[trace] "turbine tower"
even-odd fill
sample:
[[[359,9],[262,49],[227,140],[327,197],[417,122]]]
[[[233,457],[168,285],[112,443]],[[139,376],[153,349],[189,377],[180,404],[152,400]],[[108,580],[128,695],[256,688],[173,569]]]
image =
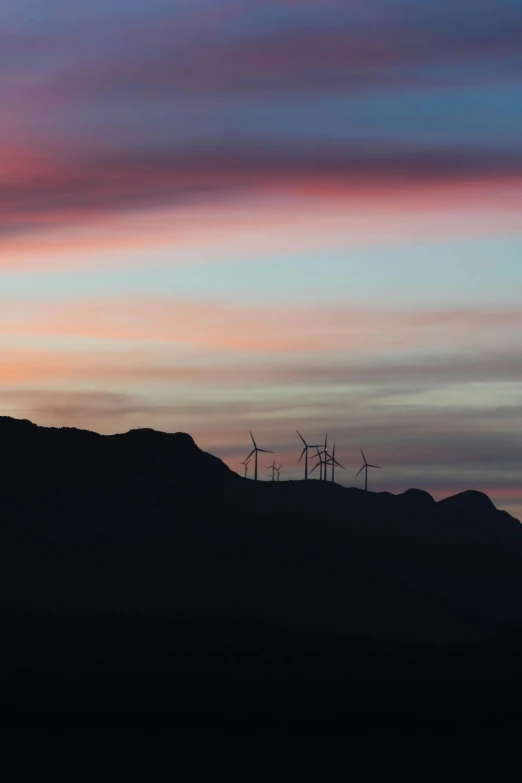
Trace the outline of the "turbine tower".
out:
[[[324,448],[320,451],[317,445],[317,454],[314,456],[319,456],[320,462],[320,480],[327,480],[327,466],[329,463],[330,455],[328,454],[327,437],[328,437],[326,433],[325,437]],[[324,462],[324,474],[322,466]],[[325,455],[323,460],[322,455]],[[317,464],[314,468],[315,471]]]
[[[364,454],[361,447],[361,453],[363,457],[364,463],[363,465],[356,475],[356,477],[365,469],[365,491],[368,491],[368,468],[375,468],[380,469],[380,466],[375,465],[368,463]]]
[[[313,456],[320,458],[319,459],[319,462],[314,466],[310,472],[310,476],[319,466],[320,470],[320,476],[319,480],[323,480],[323,463],[324,465],[323,455],[324,451],[319,451],[319,449],[317,446],[317,454]],[[326,463],[325,465],[325,474],[326,472]]]
[[[331,481],[335,483],[335,467],[336,465],[345,471],[345,469],[335,458],[335,451],[336,445],[334,441],[332,453],[328,461],[331,466]]]
[[[244,477],[247,478],[248,478],[248,467],[250,460],[251,459],[248,459],[243,462],[240,463],[245,466]]]
[[[308,448],[319,448],[318,444],[307,444],[305,440],[300,433],[296,430],[297,433],[304,445],[304,447],[298,462],[299,464],[304,454],[305,458],[305,480],[309,479],[308,478]]]
[[[258,453],[275,453],[272,451],[258,448],[254,438],[251,431],[250,432],[251,437],[254,447],[253,449],[246,459],[249,460],[255,454],[255,463],[254,480],[257,481],[258,479]]]

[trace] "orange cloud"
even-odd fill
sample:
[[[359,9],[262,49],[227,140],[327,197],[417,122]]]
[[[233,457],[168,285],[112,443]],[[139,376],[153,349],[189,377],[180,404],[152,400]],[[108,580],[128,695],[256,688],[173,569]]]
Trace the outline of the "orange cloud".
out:
[[[51,350],[3,349],[0,367],[0,385],[4,387],[45,386],[75,387],[89,385],[138,389],[164,385],[169,386],[240,390],[299,387],[322,394],[325,386],[332,390],[364,388],[367,398],[373,395],[368,391],[371,387],[381,396],[391,396],[398,387],[399,394],[408,389],[412,392],[471,383],[519,383],[522,379],[522,364],[520,350],[514,350],[501,353],[497,351],[468,353],[464,363],[460,353],[438,356],[415,355],[409,359],[393,360],[387,353],[375,355],[369,361],[367,356],[355,352],[344,357],[298,356],[289,362],[286,356],[225,356],[216,361],[205,348],[190,350],[190,357],[169,346],[141,349],[134,347],[126,350]],[[426,419],[425,429],[432,425]]]
[[[522,309],[498,310],[476,309],[369,311],[352,306],[332,308],[272,308],[231,305],[200,301],[191,302],[157,298],[121,298],[62,302],[4,302],[0,316],[0,330],[5,338],[19,336],[66,336],[98,341],[130,341],[135,346],[163,343],[173,345],[258,354],[325,352],[365,353],[392,349],[482,347],[494,340],[495,329],[514,331],[522,328]]]

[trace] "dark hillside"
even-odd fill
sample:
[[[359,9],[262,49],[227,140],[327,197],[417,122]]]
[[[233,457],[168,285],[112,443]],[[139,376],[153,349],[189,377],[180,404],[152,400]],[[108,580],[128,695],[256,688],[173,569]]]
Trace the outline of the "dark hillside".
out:
[[[374,717],[383,715],[385,690],[403,686],[402,703],[412,711],[444,709],[438,698],[453,682],[478,681],[488,694],[487,682],[497,683],[481,703],[484,714],[497,714],[504,691],[498,680],[510,676],[511,690],[517,686],[522,590],[522,526],[480,493],[469,491],[437,503],[426,493],[415,489],[399,495],[369,493],[320,482],[255,482],[238,477],[218,459],[200,450],[189,435],[140,430],[110,437],[72,429],[44,429],[27,422],[0,418],[2,453],[0,528],[1,661],[4,680],[4,706],[20,715],[62,708],[67,711],[127,714],[128,682],[133,681],[133,709],[201,720],[219,712],[276,719],[285,687],[296,718],[302,709],[303,687],[310,696],[305,710],[313,722],[325,711],[341,722],[366,705]],[[419,680],[426,698],[418,704],[415,697]],[[365,688],[374,694],[369,702],[361,696]],[[348,689],[352,695],[349,702],[339,696]]]

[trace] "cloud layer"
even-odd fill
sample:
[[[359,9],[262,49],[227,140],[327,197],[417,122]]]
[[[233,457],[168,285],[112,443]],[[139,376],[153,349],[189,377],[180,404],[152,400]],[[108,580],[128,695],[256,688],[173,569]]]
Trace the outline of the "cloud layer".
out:
[[[149,15],[117,5],[109,15],[99,7],[90,15],[70,13],[64,22],[61,4],[51,0],[47,22],[7,25],[2,34],[2,66],[0,86],[12,110],[0,125],[0,242],[15,235],[31,235],[56,227],[76,226],[110,214],[244,198],[245,193],[268,199],[278,196],[328,198],[416,188],[450,188],[467,183],[487,183],[496,187],[510,183],[520,189],[522,154],[520,145],[507,149],[493,138],[488,145],[402,143],[396,139],[369,145],[362,137],[345,142],[350,122],[350,90],[384,86],[393,91],[439,79],[454,86],[460,77],[484,85],[484,78],[520,82],[522,59],[522,7],[514,2],[446,3],[370,3],[363,12],[358,4],[312,4],[272,3],[255,10],[246,2],[181,5],[177,12],[157,9]],[[298,143],[291,136],[301,132],[302,112],[288,113],[271,128],[259,128],[249,117],[272,116],[277,93],[283,92],[290,101],[306,96],[311,118],[318,96],[332,90],[340,111],[330,112],[327,139],[319,133]],[[376,105],[376,116],[386,119],[386,111]],[[510,106],[511,121],[521,120]],[[434,110],[441,98],[434,95]]]

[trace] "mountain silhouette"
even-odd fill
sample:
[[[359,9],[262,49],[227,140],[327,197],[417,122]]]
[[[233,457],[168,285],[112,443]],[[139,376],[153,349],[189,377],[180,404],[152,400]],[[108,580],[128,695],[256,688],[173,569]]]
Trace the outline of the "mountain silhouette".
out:
[[[423,684],[424,702],[452,712],[440,695],[459,677],[479,677],[484,695],[484,660],[493,661],[498,676],[510,676],[513,691],[521,638],[522,560],[522,525],[508,514],[497,510],[487,495],[471,490],[437,502],[427,493],[413,488],[399,495],[367,492],[321,481],[255,482],[235,474],[219,459],[199,449],[190,435],[141,429],[110,437],[71,428],[47,428],[5,417],[0,419],[1,466],[0,519],[0,664],[4,710],[20,709],[20,693],[26,710],[128,714],[131,691],[134,710],[176,713],[180,720],[220,715],[281,715],[281,711],[314,720],[325,713],[325,693],[351,694],[349,701],[336,695],[328,703],[328,715],[363,709],[371,690],[374,714],[380,714],[385,686],[401,681],[401,705]]]

